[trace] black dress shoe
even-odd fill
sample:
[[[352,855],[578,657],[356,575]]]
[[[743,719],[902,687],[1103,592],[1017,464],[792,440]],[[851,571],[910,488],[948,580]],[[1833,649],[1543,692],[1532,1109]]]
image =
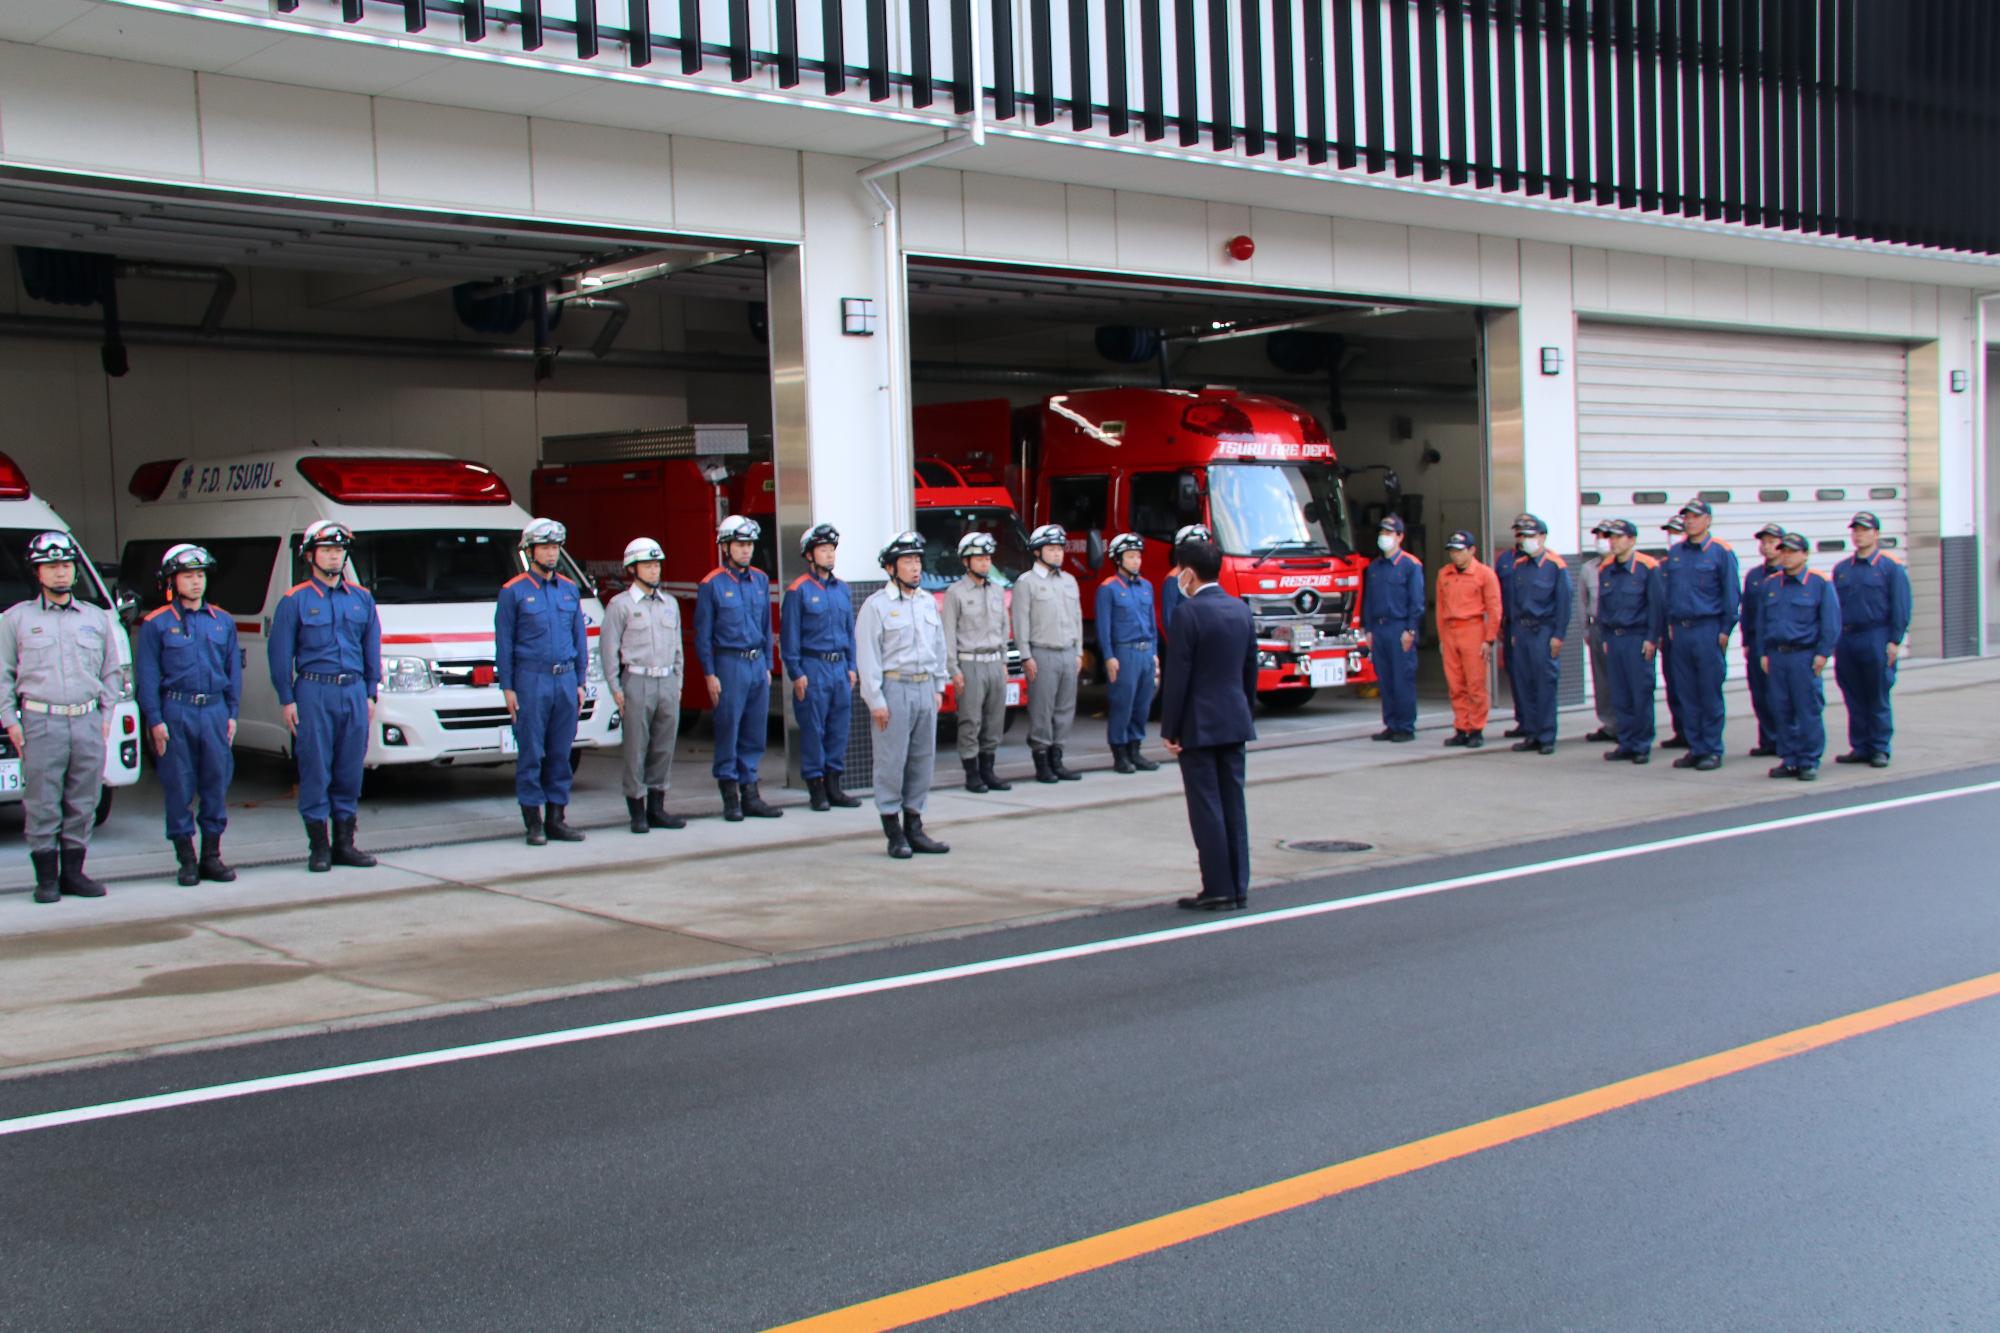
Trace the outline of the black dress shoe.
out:
[[[1470,749],[1484,748],[1485,740],[1482,730],[1476,730],[1465,734],[1463,744]]]
[[[1657,747],[1663,749],[1685,750],[1690,748],[1690,743],[1684,736],[1676,735],[1661,743]]]
[[[1776,757],[1778,752],[1775,745],[1761,744],[1754,747],[1747,752],[1749,757]]]
[[[1553,755],[1556,751],[1556,746],[1552,743],[1541,743],[1536,748],[1539,754],[1544,755]]]
[[[1889,767],[1891,762],[1889,754],[1876,753],[1869,756],[1868,765],[1872,768],[1881,769]]]
[[[1865,764],[1870,762],[1870,756],[1866,753],[1855,749],[1835,757],[1835,764],[1850,765]]]
[[[1767,771],[1767,777],[1774,779],[1789,779],[1798,777],[1799,771],[1795,766],[1780,763]]]
[[[1695,761],[1694,769],[1705,772],[1718,770],[1722,765],[1722,758],[1717,755],[1702,755]]]
[[[1636,753],[1621,747],[1603,753],[1602,758],[1606,761],[1619,762],[1632,760]]]
[[[1396,738],[1397,732],[1386,728],[1371,735],[1371,741],[1380,742],[1387,742],[1392,741]]]
[[[1525,736],[1527,733],[1525,727],[1518,725],[1508,729],[1502,733],[1504,738],[1517,738]]]
[[[1396,731],[1388,738],[1395,743],[1406,743],[1413,742],[1416,738],[1415,731]]]
[[[1816,781],[1818,776],[1816,767],[1810,767],[1802,766],[1796,770],[1796,776],[1798,780],[1807,782]]]
[[[1614,734],[1607,729],[1600,727],[1586,735],[1585,741],[1591,743],[1611,742],[1615,740]]]
[[[1200,911],[1232,910],[1237,904],[1233,898],[1218,896],[1203,895],[1179,898],[1176,904],[1180,909]]]
[[[1540,746],[1538,742],[1524,739],[1514,743],[1510,748],[1513,752],[1529,752],[1539,750]]]
[[[1468,743],[1467,733],[1461,730],[1455,730],[1452,736],[1443,742],[1444,747],[1465,747]]]
[[[1650,763],[1650,753],[1642,751],[1633,753],[1631,761],[1635,766],[1642,766]]]
[[[1675,759],[1672,766],[1677,769],[1693,769],[1697,763],[1697,757],[1692,754],[1685,754]],[[1667,745],[1663,745],[1659,748],[1671,748]]]

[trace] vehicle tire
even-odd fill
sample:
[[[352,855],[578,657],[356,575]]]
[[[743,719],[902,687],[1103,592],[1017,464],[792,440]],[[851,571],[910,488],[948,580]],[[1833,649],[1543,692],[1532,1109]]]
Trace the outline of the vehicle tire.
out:
[[[1261,692],[1258,697],[1263,706],[1270,712],[1290,712],[1297,711],[1313,698],[1317,691],[1312,687]]]
[[[1003,709],[1003,719],[1002,732],[1003,736],[1009,732],[1014,724],[1018,715],[1025,712],[1025,708]]]
[[[941,714],[938,719],[938,729],[937,740],[940,747],[955,745],[958,732],[958,716],[954,714]]]
[[[573,773],[575,772],[585,751],[584,747],[576,746],[570,751],[569,762]]]
[[[93,818],[93,828],[101,826],[106,820],[113,806],[114,794],[115,789],[106,785],[101,790]]]

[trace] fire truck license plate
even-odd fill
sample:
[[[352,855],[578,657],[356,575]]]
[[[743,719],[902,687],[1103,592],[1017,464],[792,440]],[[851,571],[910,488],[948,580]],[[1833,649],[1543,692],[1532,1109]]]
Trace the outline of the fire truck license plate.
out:
[[[19,792],[22,788],[22,765],[19,759],[0,760],[0,792]]]
[[[503,727],[498,730],[498,745],[500,752],[504,755],[513,755],[517,753],[517,743],[512,727]]]
[[[1312,659],[1309,664],[1310,682],[1314,688],[1343,686],[1346,682],[1347,662],[1344,656]]]
[[[1021,684],[1017,681],[1009,680],[1005,688],[1005,706],[1014,707],[1021,705]]]

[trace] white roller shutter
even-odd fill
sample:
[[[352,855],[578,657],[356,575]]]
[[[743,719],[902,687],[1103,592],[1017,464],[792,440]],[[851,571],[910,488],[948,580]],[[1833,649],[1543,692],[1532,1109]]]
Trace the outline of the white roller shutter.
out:
[[[1829,567],[1841,554],[1820,544],[1846,541],[1846,524],[1856,509],[1873,509],[1883,520],[1885,541],[1908,548],[1907,352],[1898,344],[1585,322],[1578,332],[1577,379],[1582,517],[1585,530],[1601,518],[1628,517],[1641,525],[1643,547],[1660,547],[1668,540],[1658,527],[1690,497],[1706,492],[1716,506],[1716,532],[1747,560],[1755,557],[1754,530],[1768,520],[1805,533],[1815,542],[1814,566]]]

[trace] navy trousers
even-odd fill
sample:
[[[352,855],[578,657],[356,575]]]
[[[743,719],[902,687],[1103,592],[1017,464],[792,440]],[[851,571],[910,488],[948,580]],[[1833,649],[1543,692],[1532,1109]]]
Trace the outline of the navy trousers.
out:
[[[1416,688],[1417,653],[1415,646],[1406,651],[1402,646],[1402,631],[1396,627],[1371,628],[1371,652],[1376,668],[1384,726],[1392,732],[1411,732],[1415,730],[1417,711]]]
[[[1808,651],[1781,652],[1770,652],[1767,688],[1778,732],[1776,742],[1782,764],[1799,768],[1817,768],[1825,748],[1823,680],[1812,672],[1812,653]]]
[[[526,807],[568,806],[573,776],[570,757],[579,724],[578,675],[572,671],[556,674],[540,671],[517,670],[513,675],[519,710],[513,727],[518,747],[516,785],[518,803]]]
[[[1107,690],[1107,740],[1113,746],[1144,742],[1148,715],[1155,690],[1155,647],[1149,644],[1115,649],[1120,671],[1117,680],[1110,683]]]
[[[1657,681],[1654,661],[1648,660],[1643,652],[1644,634],[1637,631],[1604,631],[1604,640],[1611,697],[1616,720],[1617,747],[1636,754],[1649,754],[1655,739],[1655,704]]]
[[[759,765],[766,746],[770,701],[770,668],[765,656],[746,657],[739,653],[720,652],[713,669],[721,684],[721,699],[713,714],[715,739],[711,773],[718,781],[757,782]]]
[[[1557,729],[1557,695],[1561,662],[1551,654],[1552,634],[1548,628],[1536,628],[1515,624],[1511,628],[1508,650],[1510,676],[1516,681],[1520,705],[1519,722],[1525,733],[1524,738],[1542,744],[1555,744]]]
[[[1886,629],[1844,630],[1835,648],[1835,677],[1847,709],[1850,749],[1863,754],[1890,755],[1893,735],[1893,712],[1889,698],[1897,673],[1886,661],[1888,634]]]
[[[1659,643],[1658,660],[1673,737],[1682,738],[1686,736],[1682,699],[1673,662],[1673,637],[1670,633]]]
[[[795,714],[799,727],[802,776],[808,779],[844,772],[854,693],[845,663],[805,655],[800,662],[808,684],[805,700],[795,700]]]
[[[1769,704],[1767,674],[1761,664],[1761,653],[1746,650],[1745,657],[1746,676],[1752,706],[1757,722],[1757,748],[1776,747],[1776,731],[1774,717]]]
[[[227,826],[226,794],[233,775],[233,754],[228,738],[228,711],[220,699],[200,706],[166,697],[162,702],[161,720],[167,725],[169,738],[165,754],[159,758],[158,769],[165,802],[166,833],[169,839],[193,837],[198,824],[192,806],[199,799],[199,829],[205,833],[220,835]]]
[[[1691,755],[1722,755],[1726,716],[1723,698],[1723,683],[1726,672],[1726,651],[1718,641],[1722,629],[1719,618],[1677,622],[1672,629],[1673,646],[1671,670],[1680,702],[1680,721]]]
[[[1196,846],[1204,896],[1246,901],[1250,864],[1245,791],[1245,746],[1237,745],[1185,748],[1179,756],[1191,831]]]
[[[295,744],[299,779],[298,806],[303,819],[313,822],[356,818],[369,731],[368,701],[365,684],[358,679],[341,686],[300,679],[295,684],[295,700],[298,710],[298,727]]]

